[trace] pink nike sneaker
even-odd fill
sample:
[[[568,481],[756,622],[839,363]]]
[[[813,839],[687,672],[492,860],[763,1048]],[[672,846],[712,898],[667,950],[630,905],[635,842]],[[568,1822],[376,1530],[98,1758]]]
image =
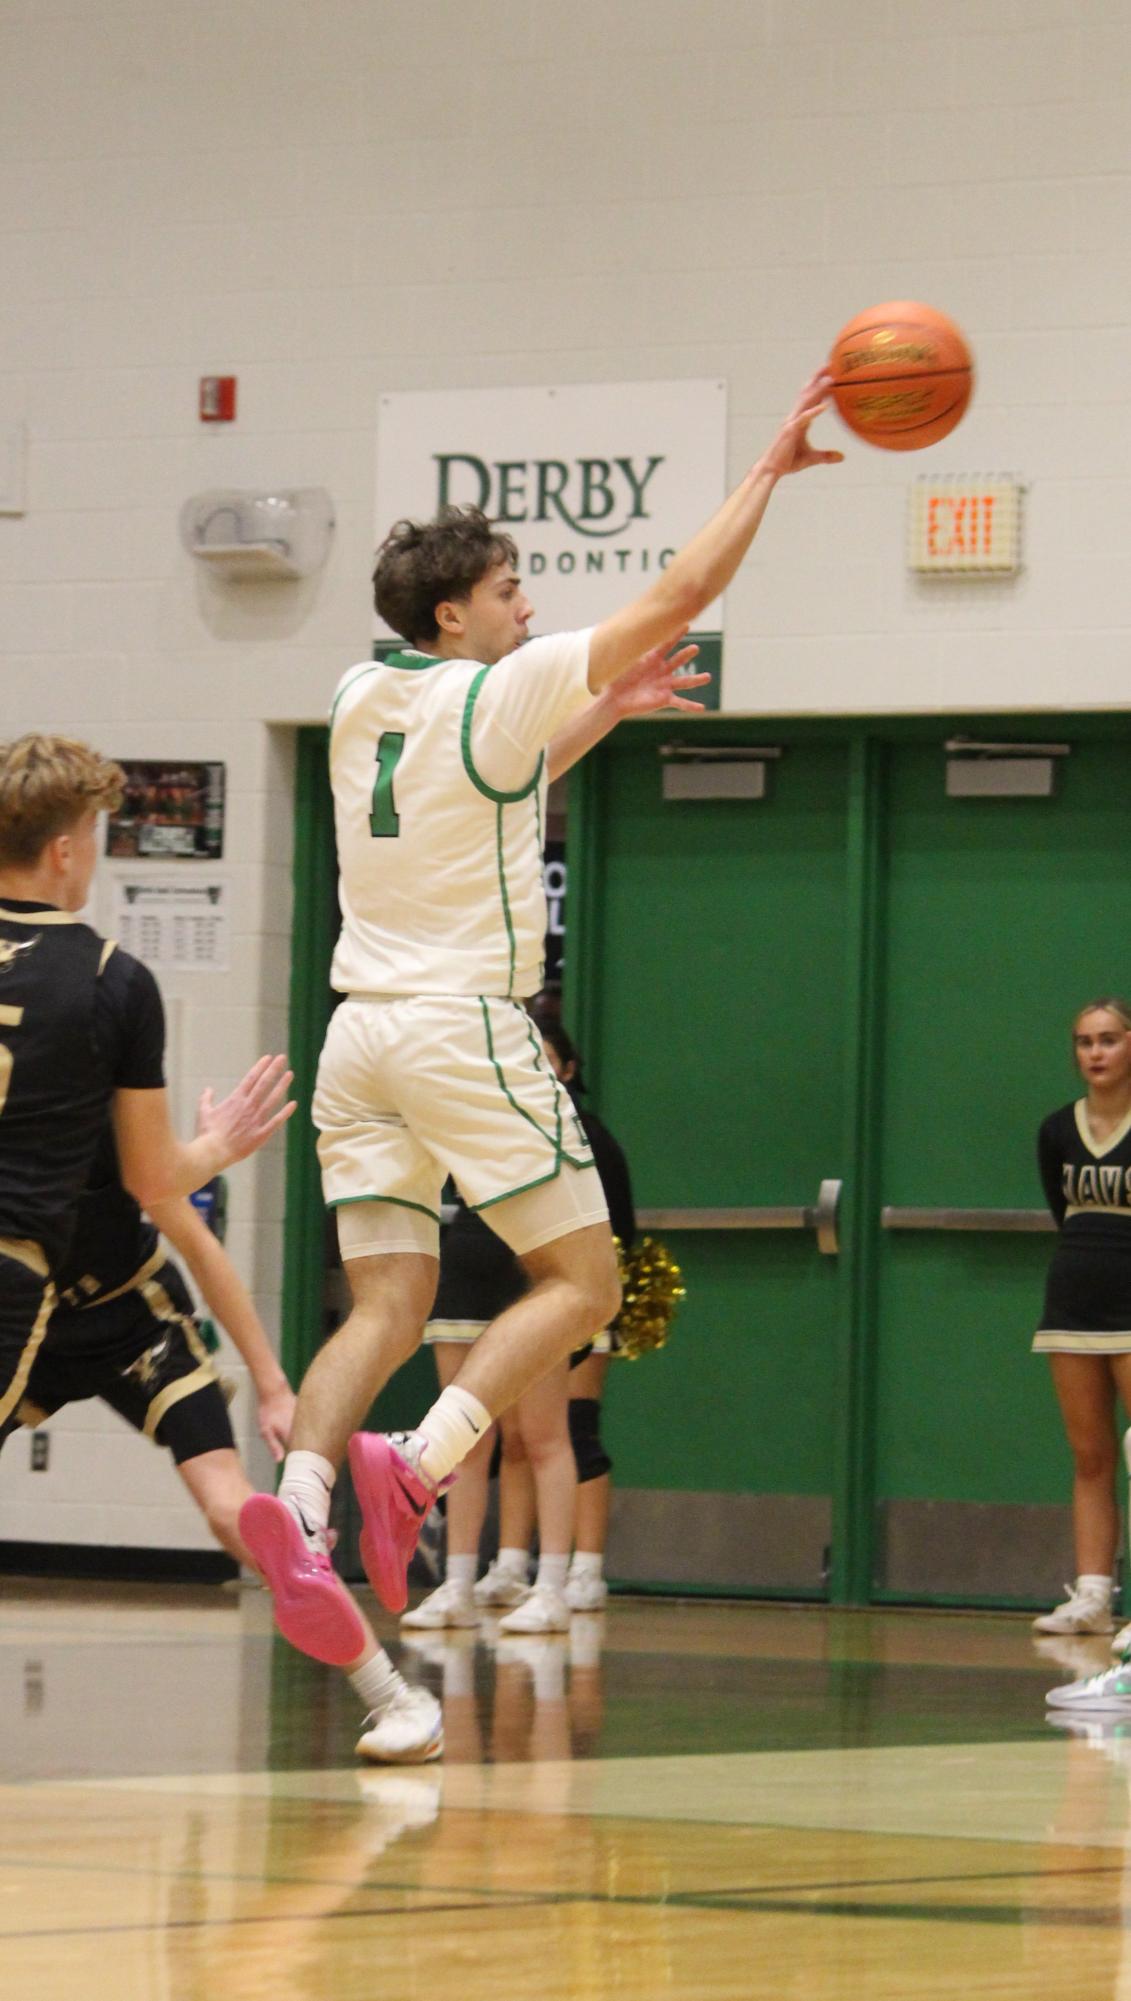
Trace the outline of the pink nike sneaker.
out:
[[[402,1433],[392,1435],[357,1432],[349,1441],[350,1469],[363,1520],[359,1549],[367,1576],[380,1602],[390,1611],[400,1613],[408,1603],[407,1572],[425,1520],[438,1494],[452,1483],[448,1479],[437,1488],[422,1475],[403,1448],[410,1435]]]
[[[303,1533],[291,1508],[275,1496],[257,1493],[245,1502],[239,1514],[239,1533],[272,1592],[277,1627],[293,1646],[326,1665],[345,1666],[359,1657],[368,1643],[365,1628],[352,1598],[334,1571],[328,1555]]]

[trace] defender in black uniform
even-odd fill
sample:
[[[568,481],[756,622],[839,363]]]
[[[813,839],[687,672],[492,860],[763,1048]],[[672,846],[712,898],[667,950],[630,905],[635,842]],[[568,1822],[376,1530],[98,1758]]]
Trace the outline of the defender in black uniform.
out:
[[[77,919],[93,878],[97,813],[118,804],[123,781],[121,770],[82,744],[60,737],[30,736],[0,748],[0,1430],[20,1403],[55,1300],[55,1281],[109,1107],[113,1108],[126,1181],[144,1201],[189,1191],[262,1144],[295,1107],[275,1108],[289,1081],[282,1058],[262,1059],[228,1098],[207,1110],[207,1130],[187,1145],[177,1140],[169,1122],[163,1086],[163,1010],[149,970]]]
[[[1056,1633],[1112,1632],[1112,1575],[1120,1531],[1114,1481],[1117,1463],[1116,1400],[1131,1411],[1131,1006],[1108,998],[1081,1010],[1073,1025],[1074,1054],[1087,1088],[1086,1096],[1055,1111],[1042,1122],[1038,1138],[1038,1162],[1048,1205],[1058,1226],[1058,1238],[1048,1274],[1044,1310],[1032,1348],[1048,1355],[1074,1464],[1073,1504],[1077,1576],[1065,1602],[1034,1622],[1038,1631]]]
[[[207,1091],[201,1105],[202,1132],[191,1143],[179,1143],[170,1126],[163,1083],[164,1022],[159,993],[149,970],[77,920],[94,874],[96,814],[121,798],[122,772],[79,742],[34,735],[0,748],[0,1442],[22,1408],[34,1420],[32,1385],[44,1411],[80,1394],[104,1396],[131,1422],[162,1436],[185,1468],[227,1448],[227,1416],[207,1387],[190,1333],[191,1308],[178,1273],[147,1264],[161,1255],[138,1210],[187,1194],[262,1145],[296,1109],[279,1104],[291,1079],[283,1058],[262,1058],[227,1098],[214,1105]],[[439,1755],[443,1723],[434,1697],[403,1682],[358,1613],[357,1659],[349,1664],[351,1681],[371,1715],[357,1749],[378,1761],[415,1762]],[[64,1263],[109,1113],[123,1187],[99,1180],[70,1265]],[[46,1331],[58,1291],[66,1291],[65,1314],[45,1349]]]
[[[59,1298],[17,1408],[0,1431],[0,1446],[19,1425],[38,1426],[69,1402],[98,1398],[169,1453],[215,1537],[237,1562],[255,1569],[238,1531],[239,1511],[254,1491],[241,1463],[229,1419],[226,1394],[198,1328],[192,1300],[182,1274],[161,1241],[164,1236],[183,1257],[207,1306],[228,1334],[248,1367],[256,1391],[259,1431],[278,1462],[285,1455],[295,1399],[247,1293],[225,1251],[191,1203],[181,1197],[156,1205],[153,1217],[146,1215],[121,1183],[112,1129],[105,1126],[65,1260],[57,1275]],[[431,1696],[410,1690],[382,1652],[367,1622],[359,1616],[361,1661],[351,1676],[371,1716],[358,1748],[377,1762],[415,1762],[438,1753],[439,1716]]]
[[[222,1544],[241,1562],[249,1562],[236,1533],[237,1511],[252,1490],[238,1463],[225,1395],[196,1321],[193,1303],[179,1268],[165,1252],[158,1229],[121,1184],[112,1130],[105,1124],[88,1186],[81,1197],[69,1249],[55,1279],[58,1300],[19,1402],[0,1434],[0,1444],[18,1425],[38,1425],[69,1403],[99,1397],[136,1429],[168,1449]],[[209,1303],[247,1361],[262,1399],[277,1399],[277,1416],[262,1430],[279,1460],[284,1451],[294,1399],[248,1298],[224,1252],[186,1201],[156,1205],[161,1226],[181,1248]],[[219,1452],[232,1458],[208,1463],[221,1477],[211,1483],[188,1472],[198,1459]]]

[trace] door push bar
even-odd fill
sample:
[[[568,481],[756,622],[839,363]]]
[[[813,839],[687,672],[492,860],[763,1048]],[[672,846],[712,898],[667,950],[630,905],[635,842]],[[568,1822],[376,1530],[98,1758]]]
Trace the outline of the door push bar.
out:
[[[839,1249],[837,1221],[842,1181],[830,1178],[821,1181],[816,1205],[682,1208],[642,1208],[637,1211],[637,1221],[642,1228],[696,1231],[810,1229],[815,1230],[818,1250],[825,1255],[835,1255]]]
[[[1056,1227],[1050,1214],[1042,1209],[972,1208],[885,1206],[880,1213],[884,1230],[1017,1233],[1053,1233]]]

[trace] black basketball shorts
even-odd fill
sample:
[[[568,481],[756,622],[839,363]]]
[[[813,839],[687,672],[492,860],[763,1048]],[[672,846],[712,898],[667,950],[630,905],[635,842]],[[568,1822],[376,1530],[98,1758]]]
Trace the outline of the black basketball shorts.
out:
[[[171,1452],[177,1465],[212,1450],[235,1448],[224,1390],[198,1330],[187,1290],[176,1267],[168,1262],[139,1287],[99,1306],[59,1310],[51,1321],[12,1416],[15,1423],[34,1426],[72,1402],[98,1397],[137,1430]]]

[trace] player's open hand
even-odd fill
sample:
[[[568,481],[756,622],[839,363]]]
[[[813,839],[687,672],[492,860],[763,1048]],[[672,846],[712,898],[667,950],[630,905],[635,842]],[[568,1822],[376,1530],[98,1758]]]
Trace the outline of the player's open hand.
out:
[[[215,1104],[210,1087],[203,1092],[198,1109],[198,1131],[212,1136],[223,1148],[226,1158],[223,1164],[228,1165],[245,1158],[265,1144],[296,1110],[295,1100],[284,1101],[293,1076],[284,1056],[262,1056],[227,1097]]]
[[[260,1434],[277,1464],[283,1460],[289,1443],[296,1401],[295,1395],[288,1383],[259,1397],[257,1407],[257,1423]]]
[[[820,368],[806,383],[775,438],[759,461],[761,467],[779,477],[817,465],[839,463],[845,455],[838,450],[822,450],[810,445],[807,427],[827,408],[827,394],[833,380],[825,368]]]
[[[616,707],[618,718],[647,715],[668,708],[690,711],[703,711],[704,703],[687,697],[688,690],[708,684],[711,678],[708,673],[691,674],[685,671],[698,655],[698,646],[681,644],[670,654],[666,645],[658,647],[645,654],[611,685],[609,694]]]

